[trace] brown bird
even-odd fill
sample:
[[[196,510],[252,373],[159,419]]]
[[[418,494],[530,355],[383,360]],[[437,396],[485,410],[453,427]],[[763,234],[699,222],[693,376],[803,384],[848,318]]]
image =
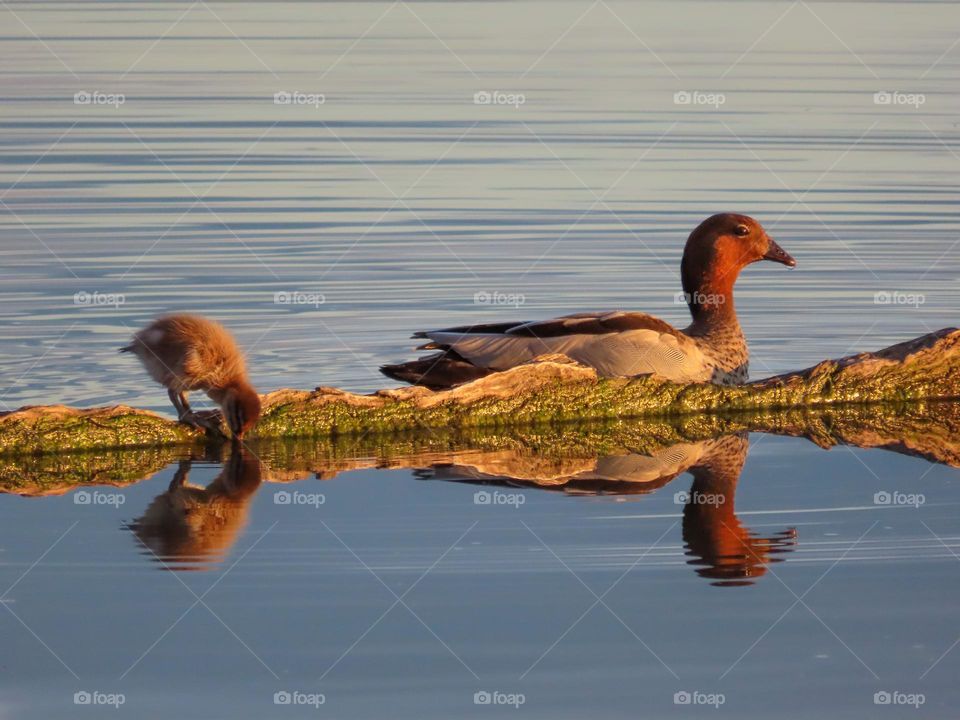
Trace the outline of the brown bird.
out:
[[[580,313],[543,321],[466,326],[415,333],[414,337],[429,340],[418,349],[441,351],[421,359],[380,368],[387,377],[436,389],[448,388],[552,354],[562,353],[607,377],[655,374],[677,383],[706,382],[731,385],[747,382],[749,351],[734,308],[733,286],[742,268],[765,259],[793,267],[797,262],[769,237],[758,221],[747,216],[729,213],[712,216],[700,224],[688,237],[681,264],[682,295],[692,315],[692,323],[681,331],[661,319],[645,313],[618,311]]]
[[[133,353],[138,357],[152,378],[165,387],[181,421],[199,427],[201,423],[188,404],[187,393],[194,390],[202,390],[220,407],[234,438],[239,440],[258,420],[261,410],[260,398],[248,380],[243,355],[229,331],[217,322],[196,315],[178,314],[159,318],[135,334],[133,341],[119,351]]]

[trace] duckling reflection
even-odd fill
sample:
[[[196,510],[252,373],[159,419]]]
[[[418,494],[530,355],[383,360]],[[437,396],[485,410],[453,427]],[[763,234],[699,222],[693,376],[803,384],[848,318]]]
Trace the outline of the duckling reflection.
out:
[[[238,445],[234,445],[221,473],[206,488],[188,484],[191,460],[182,460],[166,492],[154,499],[142,515],[127,526],[151,555],[170,569],[181,570],[211,570],[225,558],[247,524],[250,501],[261,483],[262,469],[259,459]]]
[[[674,444],[648,455],[632,453],[575,459],[554,459],[511,451],[482,454],[466,463],[444,463],[417,472],[419,477],[469,483],[531,487],[579,495],[594,494],[640,495],[654,492],[686,471],[694,477],[690,492],[678,493],[678,499],[684,503],[682,528],[688,563],[697,567],[696,573],[718,586],[750,585],[767,571],[767,564],[783,560],[778,555],[791,551],[796,542],[796,530],[789,528],[769,537],[760,536],[744,526],[734,512],[736,486],[748,453],[749,443],[747,434],[733,434],[699,442]]]

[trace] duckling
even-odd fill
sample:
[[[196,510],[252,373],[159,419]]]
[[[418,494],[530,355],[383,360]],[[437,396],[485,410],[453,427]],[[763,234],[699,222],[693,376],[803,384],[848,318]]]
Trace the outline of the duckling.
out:
[[[187,400],[188,392],[201,389],[220,407],[234,439],[239,440],[258,421],[261,411],[260,398],[248,379],[243,356],[232,335],[219,323],[196,315],[178,314],[159,318],[135,334],[133,341],[119,351],[135,353],[153,379],[165,387],[181,422],[199,427],[203,425],[198,415],[191,410]]]
[[[693,322],[682,331],[658,318],[645,313],[621,311],[580,313],[537,322],[515,322],[461,327],[414,333],[414,337],[430,341],[417,349],[441,351],[421,359],[379,368],[387,377],[435,389],[445,389],[531,361],[539,356],[561,353],[607,377],[653,374],[680,383],[705,382],[728,385],[747,382],[749,353],[733,304],[733,286],[741,270],[751,263],[767,259],[793,268],[797,262],[768,235],[759,222],[745,215],[726,213],[707,218],[688,237],[681,264],[681,283]]]

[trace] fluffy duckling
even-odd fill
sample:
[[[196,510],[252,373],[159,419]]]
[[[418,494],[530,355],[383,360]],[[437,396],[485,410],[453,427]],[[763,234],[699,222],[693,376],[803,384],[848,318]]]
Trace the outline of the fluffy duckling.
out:
[[[429,340],[418,349],[441,351],[422,359],[380,368],[388,377],[437,389],[447,388],[534,360],[538,356],[560,353],[596,369],[601,376],[634,376],[654,373],[674,382],[708,382],[731,385],[746,382],[749,354],[733,303],[733,286],[742,268],[763,259],[794,267],[797,262],[768,236],[758,221],[746,216],[724,212],[706,219],[689,235],[681,264],[682,287],[694,322],[682,331],[653,315],[622,311],[581,313],[543,321],[498,323],[415,333],[414,337]]]
[[[261,403],[258,395],[248,380],[243,355],[229,331],[217,322],[196,315],[178,314],[159,318],[135,334],[133,341],[119,351],[132,353],[137,356],[153,379],[165,387],[181,421],[196,426],[202,425],[190,407],[186,398],[189,391],[202,390],[220,407],[234,438],[238,440],[259,420]]]

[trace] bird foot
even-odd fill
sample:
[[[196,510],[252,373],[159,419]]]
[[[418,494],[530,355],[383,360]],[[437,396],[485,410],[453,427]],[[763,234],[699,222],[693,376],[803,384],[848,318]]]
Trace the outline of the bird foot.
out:
[[[218,410],[205,410],[201,411],[190,411],[180,416],[179,421],[197,429],[205,430],[220,435],[224,435],[221,429],[222,417],[222,413]]]

